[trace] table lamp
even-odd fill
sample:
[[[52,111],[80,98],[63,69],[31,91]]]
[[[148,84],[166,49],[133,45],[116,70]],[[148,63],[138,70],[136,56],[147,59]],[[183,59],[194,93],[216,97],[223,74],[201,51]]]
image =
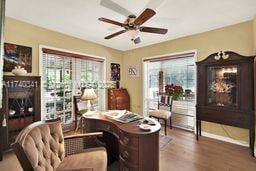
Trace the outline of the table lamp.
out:
[[[87,99],[87,107],[88,111],[85,113],[87,113],[91,112],[90,108],[91,110],[91,102],[89,101],[94,100],[98,97],[97,96],[93,89],[84,89],[84,91],[81,97],[81,98],[82,101],[86,101]]]

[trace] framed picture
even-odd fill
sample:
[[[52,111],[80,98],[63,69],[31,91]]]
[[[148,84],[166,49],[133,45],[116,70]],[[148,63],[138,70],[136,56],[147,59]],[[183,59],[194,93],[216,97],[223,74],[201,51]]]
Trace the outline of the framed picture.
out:
[[[128,69],[128,76],[131,77],[139,77],[139,70],[137,65],[131,65]]]
[[[111,81],[120,81],[120,64],[115,63],[111,63]]]
[[[32,71],[32,47],[23,46],[9,43],[4,43],[4,64],[3,71],[6,72],[11,72],[14,67],[18,65],[25,69],[28,73],[31,73]]]

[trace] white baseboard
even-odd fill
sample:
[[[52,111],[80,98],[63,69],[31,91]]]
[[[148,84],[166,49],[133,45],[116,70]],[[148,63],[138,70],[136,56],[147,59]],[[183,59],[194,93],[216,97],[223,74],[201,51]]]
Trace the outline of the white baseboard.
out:
[[[248,142],[235,140],[231,138],[218,135],[212,134],[213,133],[203,132],[202,130],[201,134],[202,132],[202,136],[203,136],[215,139],[222,141],[231,143],[247,147],[249,147],[249,143]],[[256,153],[256,148],[255,151]]]

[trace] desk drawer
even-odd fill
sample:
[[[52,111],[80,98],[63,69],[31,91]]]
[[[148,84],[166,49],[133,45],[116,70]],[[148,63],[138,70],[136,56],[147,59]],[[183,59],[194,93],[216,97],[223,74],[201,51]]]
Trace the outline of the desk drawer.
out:
[[[99,131],[104,131],[115,134],[118,136],[119,135],[119,131],[118,130],[115,126],[105,123],[99,122],[101,123],[97,123],[96,125],[96,129]]]
[[[120,171],[138,171],[139,169],[138,165],[134,165],[125,161],[122,157],[119,157],[120,160],[119,161]]]
[[[102,122],[96,124],[96,126],[97,130],[101,131],[105,131],[109,132],[111,130],[111,126],[110,125],[106,123],[100,123]]]
[[[138,164],[139,153],[137,149],[131,148],[120,143],[119,146],[119,154],[122,158],[124,161],[134,164]]]
[[[139,145],[138,139],[137,137],[133,137],[129,136],[122,132],[120,134],[120,140],[119,138],[120,144],[121,144],[125,146],[128,146],[133,148],[138,149],[138,143]]]

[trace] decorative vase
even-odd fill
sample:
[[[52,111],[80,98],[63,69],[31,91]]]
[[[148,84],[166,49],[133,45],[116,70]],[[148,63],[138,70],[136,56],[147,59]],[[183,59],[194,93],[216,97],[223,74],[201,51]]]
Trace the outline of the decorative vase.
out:
[[[119,89],[120,87],[120,82],[118,81],[116,81],[116,89]]]
[[[179,100],[180,96],[177,94],[173,94],[172,96],[173,100]]]
[[[217,93],[216,94],[216,99],[217,105],[221,106],[230,105],[232,104],[232,100],[230,94],[228,93],[223,92],[219,92]]]
[[[181,96],[180,94],[174,93],[166,93],[166,95],[171,96],[173,100],[179,100]]]
[[[17,76],[23,76],[27,74],[27,71],[23,68],[20,67],[22,66],[18,66],[16,67],[12,70],[12,73]]]

